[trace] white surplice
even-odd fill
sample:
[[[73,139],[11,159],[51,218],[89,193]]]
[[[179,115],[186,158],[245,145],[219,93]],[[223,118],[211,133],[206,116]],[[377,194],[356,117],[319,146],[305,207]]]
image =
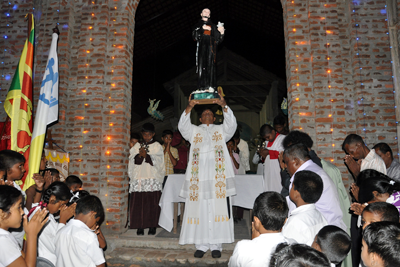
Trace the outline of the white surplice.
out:
[[[281,170],[278,157],[273,156],[271,159],[271,155],[268,155],[264,162],[264,191],[274,191],[280,193],[282,189],[280,172]],[[268,145],[272,142],[266,142],[264,149],[265,148],[271,151],[277,151],[279,152],[284,151],[283,144],[282,146],[283,139],[287,136],[279,134],[272,143],[269,148]]]
[[[250,157],[249,148],[247,142],[242,139],[240,139],[240,141],[238,145],[239,150],[240,164],[239,169],[239,173],[237,174],[245,174],[247,173],[245,172],[250,170],[249,157]]]
[[[179,130],[184,139],[188,140],[191,144],[188,165],[186,173],[185,180],[180,193],[181,197],[186,198],[185,210],[179,242],[179,244],[196,244],[196,246],[202,244],[211,244],[230,243],[234,242],[233,221],[231,200],[229,203],[229,212],[226,198],[236,194],[234,179],[234,172],[226,143],[234,134],[237,126],[236,119],[229,107],[227,112],[223,112],[224,116],[224,121],[222,125],[216,125],[212,124],[208,125],[203,124],[199,126],[193,125],[190,120],[190,114],[182,113],[178,126]],[[218,185],[222,185],[222,191],[218,190]],[[218,194],[223,191],[222,195]]]
[[[150,156],[152,163],[152,165],[144,159],[141,165],[135,165],[135,156],[139,154],[140,144],[138,141],[130,150],[128,173],[130,180],[130,185],[129,192],[150,192],[161,191],[165,172],[164,157],[163,147],[157,142],[152,143],[148,145],[148,156]]]

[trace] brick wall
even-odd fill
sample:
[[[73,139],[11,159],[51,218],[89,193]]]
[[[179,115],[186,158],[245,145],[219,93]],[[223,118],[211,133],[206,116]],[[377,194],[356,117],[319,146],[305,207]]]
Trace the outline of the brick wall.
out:
[[[2,15],[1,35],[8,34],[8,39],[1,38],[0,47],[6,54],[1,56],[3,72],[7,78],[2,76],[0,98],[4,100],[22,50],[27,26],[22,17],[28,12],[34,12],[36,27],[35,73],[34,94],[36,103],[43,73],[47,60],[52,30],[58,20],[61,33],[58,46],[60,85],[60,102],[59,123],[51,127],[54,141],[70,153],[70,173],[77,175],[84,181],[84,188],[100,197],[106,209],[106,228],[115,232],[122,232],[126,221],[128,189],[127,169],[132,90],[132,68],[134,25],[134,16],[139,1],[92,1],[60,1],[43,1],[20,1],[2,2],[2,12],[10,10],[9,27],[4,24]],[[4,109],[0,109],[1,120],[5,119]],[[15,10],[11,9],[15,4],[19,5]]]
[[[84,180],[84,187],[101,198],[106,208],[106,226],[109,231],[122,232],[126,221],[128,182],[127,176],[129,128],[132,91],[132,60],[133,54],[135,13],[139,0],[108,1],[104,0],[81,1],[27,0],[23,1],[1,1],[2,15],[0,29],[0,56],[1,60],[0,101],[4,100],[22,50],[27,28],[23,18],[27,12],[34,12],[36,23],[35,77],[34,92],[36,102],[51,40],[51,30],[58,20],[61,33],[58,47],[60,83],[60,112],[59,123],[52,127],[55,142],[71,153],[71,173],[78,175]],[[293,129],[300,129],[309,133],[315,141],[314,149],[323,157],[340,167],[344,175],[345,184],[349,182],[349,176],[342,160],[344,154],[341,150],[341,143],[347,134],[355,132],[364,136],[369,146],[381,141],[388,142],[393,148],[397,147],[397,137],[389,41],[384,1],[364,1],[282,0],[284,13],[290,124]],[[0,108],[0,120],[5,120],[5,111]]]
[[[378,142],[388,142],[397,154],[397,136],[390,48],[385,6],[387,1],[356,1],[290,0],[282,2],[284,13],[287,68],[287,77],[290,121],[292,129],[300,129],[309,133],[315,142],[314,148],[320,156],[337,165],[342,171],[345,185],[352,181],[343,162],[344,153],[341,149],[341,145],[347,134],[357,133],[364,137],[366,142],[370,148]]]

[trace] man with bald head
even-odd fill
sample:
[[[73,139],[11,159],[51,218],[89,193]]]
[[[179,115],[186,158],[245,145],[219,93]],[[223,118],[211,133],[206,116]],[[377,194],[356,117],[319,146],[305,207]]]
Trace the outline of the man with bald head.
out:
[[[301,143],[300,143],[289,146],[284,152],[283,157],[285,167],[291,177],[291,182],[289,190],[291,189],[295,173],[304,170],[312,171],[320,176],[323,182],[323,191],[319,200],[315,203],[317,210],[321,212],[324,217],[327,221],[329,225],[335,225],[346,231],[347,228],[343,221],[343,214],[340,205],[338,193],[335,185],[331,179],[325,171],[311,160],[307,146]],[[289,197],[286,197],[289,208],[289,215],[297,206],[291,201]]]

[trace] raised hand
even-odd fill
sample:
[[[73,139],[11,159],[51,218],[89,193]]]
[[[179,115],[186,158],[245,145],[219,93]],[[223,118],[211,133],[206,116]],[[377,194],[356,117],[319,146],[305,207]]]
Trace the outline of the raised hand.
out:
[[[218,93],[220,97],[220,99],[213,100],[213,103],[215,103],[219,105],[224,108],[226,106],[226,102],[224,98],[219,91]]]
[[[65,224],[68,220],[74,216],[76,207],[76,203],[75,203],[70,206],[63,205],[60,210],[60,217],[59,222]]]
[[[37,212],[34,215],[28,223],[28,219],[26,214],[23,217],[23,227],[27,235],[36,236],[37,236],[40,231],[44,225],[45,225],[48,220],[48,218],[45,219],[46,216],[48,212],[46,209],[42,209]]]
[[[344,159],[344,161],[347,166],[353,175],[356,180],[358,175],[360,173],[361,165],[361,160],[359,160],[356,162],[350,155],[346,155]]]
[[[43,176],[37,173],[35,173],[32,178],[35,182],[37,189],[38,190],[43,190],[44,184],[45,184],[45,180]]]
[[[350,207],[351,210],[354,211],[354,214],[359,215],[361,215],[363,211],[367,205],[368,204],[352,203]]]

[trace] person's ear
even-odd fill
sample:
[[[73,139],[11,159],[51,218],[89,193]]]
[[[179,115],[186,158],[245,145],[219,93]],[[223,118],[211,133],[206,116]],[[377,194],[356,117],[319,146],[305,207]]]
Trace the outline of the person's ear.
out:
[[[381,194],[377,191],[374,191],[372,192],[374,197],[375,198]]]
[[[292,159],[294,162],[294,166],[297,168],[301,166],[301,163],[299,158],[296,158]]]
[[[154,131],[151,136],[152,139],[155,135]]]
[[[255,229],[259,229],[261,222],[258,217],[254,216],[253,215],[254,225]]]
[[[385,153],[385,156],[389,158],[392,158],[390,152],[389,151]]]
[[[202,124],[202,118],[200,116],[199,120]]]
[[[215,122],[216,118],[214,116],[213,122]]]

